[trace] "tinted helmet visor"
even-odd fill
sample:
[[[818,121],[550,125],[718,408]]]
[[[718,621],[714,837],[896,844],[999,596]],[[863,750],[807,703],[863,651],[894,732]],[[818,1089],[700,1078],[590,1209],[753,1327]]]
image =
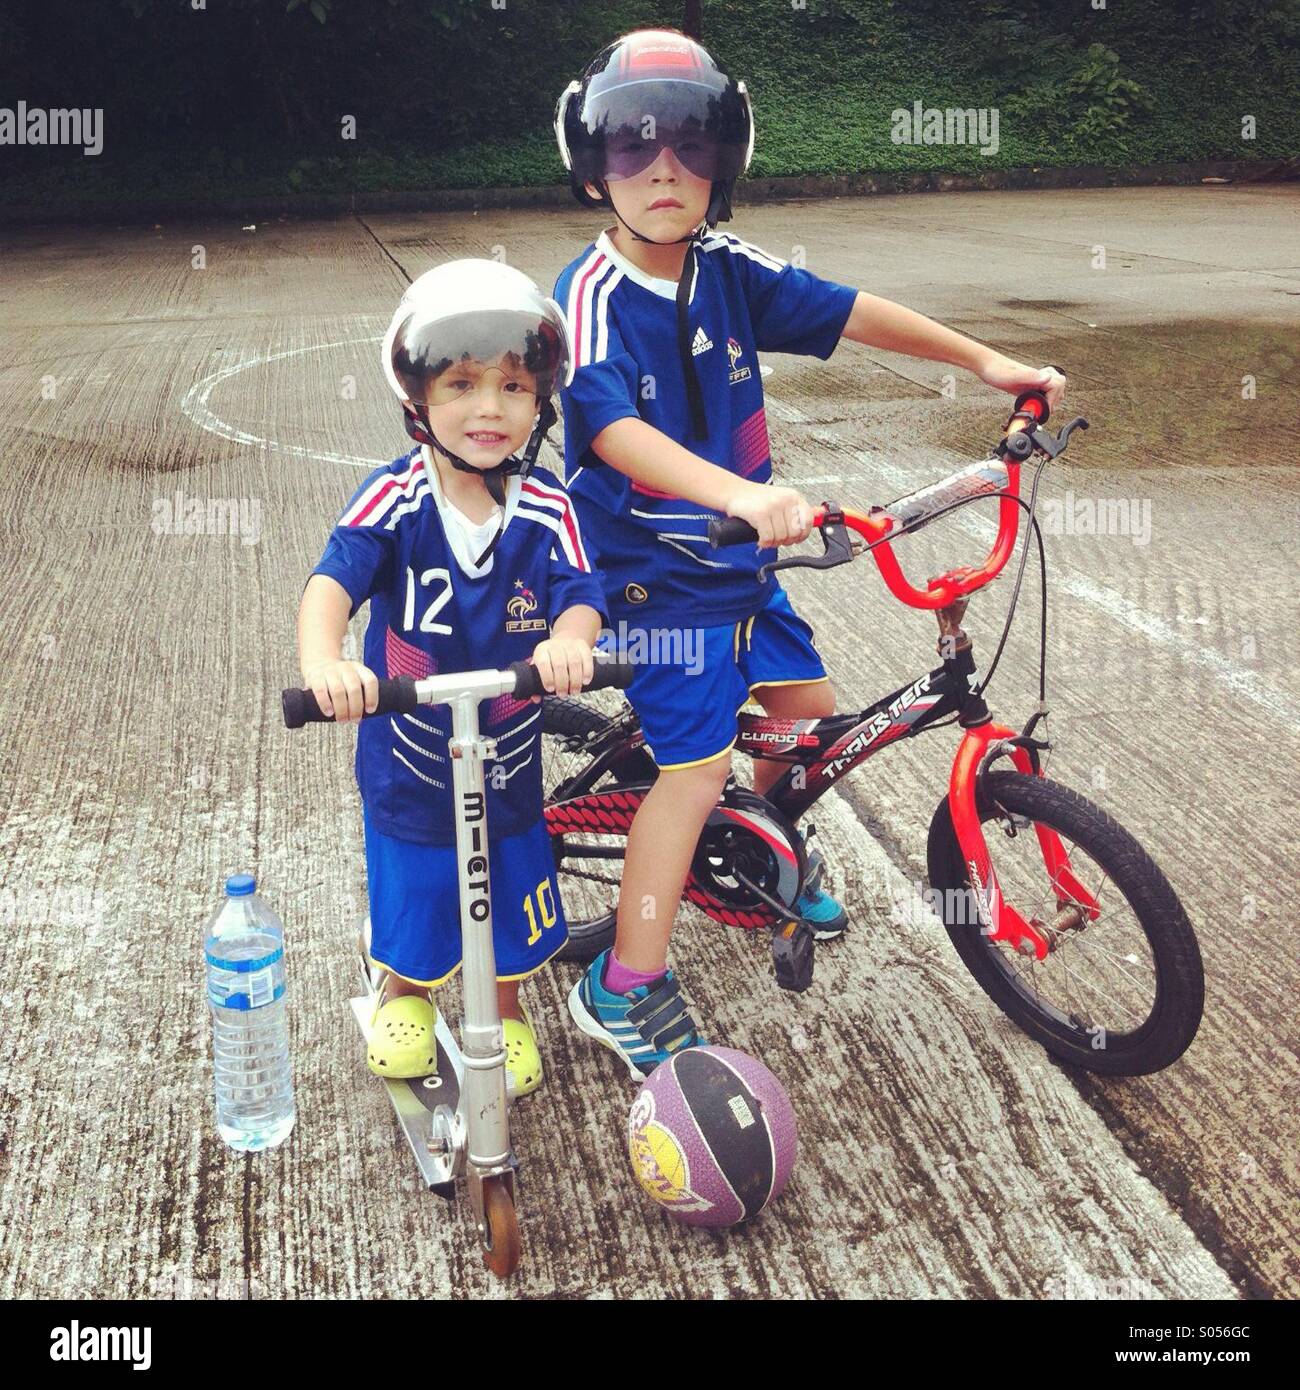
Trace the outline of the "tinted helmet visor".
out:
[[[665,147],[671,148],[679,161],[691,174],[710,181],[733,179],[742,171],[749,147],[748,111],[736,85],[720,74],[701,74],[699,79],[645,77],[602,87],[597,79],[590,84],[580,117],[591,139],[591,148],[599,153],[599,176],[615,181],[634,178],[650,167]]]
[[[563,372],[564,348],[559,334],[550,322],[526,311],[504,309],[435,317],[422,316],[417,310],[398,326],[389,354],[393,373],[406,399],[427,406],[443,405],[477,388],[480,379],[491,370],[498,374],[499,390],[531,393],[540,401],[550,396]]]

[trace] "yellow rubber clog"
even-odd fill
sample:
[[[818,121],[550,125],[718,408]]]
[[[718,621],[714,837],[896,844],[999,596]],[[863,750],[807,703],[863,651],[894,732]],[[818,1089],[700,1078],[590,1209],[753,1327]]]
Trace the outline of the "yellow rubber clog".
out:
[[[530,1021],[525,1010],[524,1020],[503,1019],[504,1040],[507,1056],[506,1066],[507,1096],[512,1099],[530,1094],[542,1085],[544,1079],[541,1059]]]
[[[368,1039],[367,1062],[371,1071],[378,1076],[391,1079],[409,1079],[429,1076],[437,1074],[436,1007],[428,996],[402,995],[384,1002],[373,1015]]]

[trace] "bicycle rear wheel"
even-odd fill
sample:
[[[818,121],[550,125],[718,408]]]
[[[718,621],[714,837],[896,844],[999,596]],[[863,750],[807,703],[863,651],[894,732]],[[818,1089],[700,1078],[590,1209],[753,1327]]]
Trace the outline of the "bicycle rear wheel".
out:
[[[1179,1058],[1195,1037],[1204,1010],[1203,966],[1196,938],[1182,905],[1161,870],[1135,840],[1105,812],[1071,790],[1042,778],[1001,770],[986,777],[980,815],[1001,893],[1052,945],[1044,960],[1015,952],[1008,942],[993,942],[981,925],[968,870],[944,798],[931,821],[928,848],[929,873],[937,910],[960,957],[988,995],[1009,1018],[1061,1060],[1105,1075],[1142,1075],[1161,1070]],[[1076,877],[1099,904],[1100,914],[1093,919],[1061,889],[1051,885],[1032,825],[1050,827],[1060,835]]]
[[[559,834],[552,830],[551,839],[558,883],[568,929],[567,941],[555,959],[587,963],[613,944],[622,859],[592,855],[591,849],[618,849],[625,842],[624,837],[590,832]],[[543,698],[543,783],[547,800],[566,799],[566,785],[580,776],[591,760],[590,747],[606,734],[620,715],[602,711],[586,700],[558,697]],[[649,756],[641,749],[618,766],[609,770],[583,791],[599,790],[624,780],[652,781],[656,770]]]

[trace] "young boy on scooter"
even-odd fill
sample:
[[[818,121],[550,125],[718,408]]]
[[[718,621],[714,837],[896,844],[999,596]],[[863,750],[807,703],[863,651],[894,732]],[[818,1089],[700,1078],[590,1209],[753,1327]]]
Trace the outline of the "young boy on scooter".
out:
[[[666,960],[668,943],[696,842],[728,779],[739,709],[753,696],[774,717],[819,718],[833,714],[836,700],[808,626],[772,575],[760,585],[755,573],[780,547],[808,537],[815,509],[797,489],[773,485],[758,353],[771,350],[828,358],[841,338],[963,367],[1010,394],[1038,387],[1057,405],[1065,379],[1052,368],[1032,369],[901,306],[823,279],[714,228],[730,217],[732,190],[753,152],[753,125],[748,94],[697,43],[673,31],[639,31],[607,47],[559,99],[555,131],[575,195],[585,206],[610,208],[617,221],[560,274],[555,292],[569,319],[576,357],[573,384],[562,393],[567,480],[605,583],[611,620],[632,628],[698,630],[704,669],[695,675],[684,660],[639,665],[628,693],[660,773],[630,827],[621,884],[615,945],[596,959],[570,995],[570,1010],[580,1029],[618,1053],[638,1080],[677,1050],[703,1042]],[[820,863],[812,850],[809,885],[794,906],[820,940],[839,935],[848,923],[843,907],[820,887]],[[759,532],[759,544],[710,549],[706,523],[723,514],[742,517]],[[775,761],[755,765],[755,790],[764,793],[783,771]]]
[[[562,311],[521,272],[493,261],[462,260],[431,269],[408,289],[386,335],[382,361],[416,448],[366,477],[346,507],[303,593],[298,628],[302,676],[325,713],[342,722],[376,710],[377,679],[502,667],[531,658],[548,692],[574,693],[593,677],[592,651],[606,606],[573,507],[557,478],[534,466],[539,445],[556,417],[550,396],[571,374],[571,353]],[[360,724],[355,768],[362,797],[371,929],[369,957],[385,971],[367,1053],[370,1070],[385,1078],[421,1078],[437,1071],[433,990],[460,968],[461,932],[447,706]],[[502,696],[484,711],[483,726],[498,748],[486,771],[493,933],[510,1097],[528,1094],[542,1082],[542,1064],[518,986],[561,948],[567,935],[542,808],[538,702]],[[371,605],[362,663],[342,658],[349,617],[367,600]]]

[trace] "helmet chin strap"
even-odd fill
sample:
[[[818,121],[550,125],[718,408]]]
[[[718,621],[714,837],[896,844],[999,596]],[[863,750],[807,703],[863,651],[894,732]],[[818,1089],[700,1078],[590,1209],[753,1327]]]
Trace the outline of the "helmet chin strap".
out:
[[[459,471],[475,474],[481,477],[489,493],[503,512],[497,529],[487,547],[474,563],[474,569],[480,568],[495,549],[504,529],[504,518],[506,478],[516,473],[523,479],[527,477],[535,464],[542,442],[558,417],[549,395],[541,404],[537,422],[521,456],[512,455],[488,469],[478,468],[470,464],[442,444],[435,435],[425,406],[418,404],[403,408],[405,431],[418,442],[435,448]]]
[[[610,205],[619,221],[635,240],[643,243],[662,246],[668,246],[687,243],[691,242],[699,230],[700,223],[686,235],[669,241],[660,242],[642,235],[625,220],[614,205],[611,198]]]
[[[619,221],[635,239],[644,243],[666,246],[688,243],[689,247],[684,259],[675,297],[678,348],[691,418],[691,434],[694,439],[707,439],[708,430],[703,395],[695,365],[689,325],[689,302],[695,270],[695,253],[693,246],[702,223],[693,228],[688,235],[668,242],[654,242],[631,227],[617,210],[605,184],[602,191]],[[730,216],[730,205],[723,185],[715,180],[705,221],[709,227],[715,226],[720,215]]]
[[[619,212],[610,194],[607,181],[597,185],[617,218],[635,240],[652,245],[668,246],[692,242],[703,224],[715,229],[718,221],[731,220],[731,203],[723,182],[715,180],[712,185],[710,199],[705,217],[687,235],[665,242],[658,242],[641,234],[626,221]]]

